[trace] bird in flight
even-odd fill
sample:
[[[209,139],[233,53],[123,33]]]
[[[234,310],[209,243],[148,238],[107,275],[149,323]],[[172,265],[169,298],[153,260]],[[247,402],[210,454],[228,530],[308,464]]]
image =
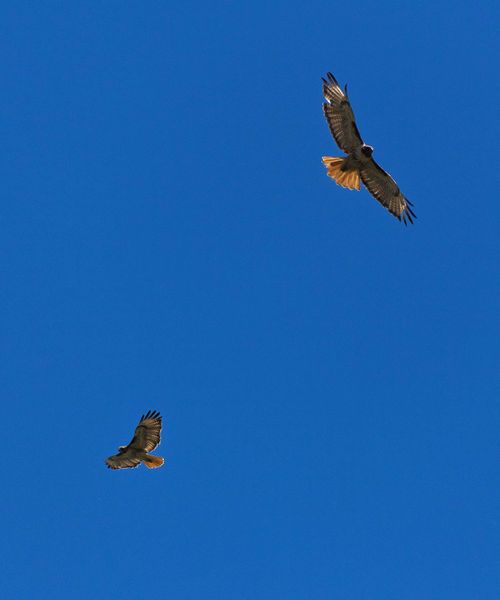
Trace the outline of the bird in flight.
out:
[[[161,467],[165,463],[162,457],[149,454],[152,451],[160,444],[160,437],[162,426],[162,417],[158,411],[149,411],[142,416],[135,430],[134,436],[130,443],[126,446],[120,446],[118,454],[108,457],[105,462],[109,468],[115,469],[136,468],[142,461],[149,468]]]
[[[355,117],[348,98],[346,85],[343,92],[332,73],[327,73],[327,79],[323,79],[323,94],[326,101],[323,105],[324,113],[331,132],[337,144],[348,156],[336,157],[323,156],[322,160],[327,170],[327,175],[336,181],[340,186],[353,190],[360,190],[362,182],[375,199],[400,221],[412,223],[416,216],[411,208],[412,204],[401,192],[394,179],[372,159],[373,148],[363,142],[355,121]]]

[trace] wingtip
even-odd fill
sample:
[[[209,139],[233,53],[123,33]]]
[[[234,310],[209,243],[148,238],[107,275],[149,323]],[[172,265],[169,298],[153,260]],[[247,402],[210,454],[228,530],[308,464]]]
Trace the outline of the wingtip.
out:
[[[408,223],[409,223],[413,225],[413,219],[417,217],[412,213],[409,212],[411,211],[404,211],[402,215],[402,219],[406,227]]]
[[[143,417],[143,419],[161,419],[162,418],[160,412],[156,410],[149,410]]]
[[[149,411],[141,416],[140,422],[142,422],[147,419],[154,419],[161,420],[162,418],[159,411],[153,410],[147,410]]]
[[[417,219],[417,217],[413,210],[411,208],[412,205],[410,201],[406,200],[407,205],[405,208],[404,213],[405,215],[408,219],[411,224],[413,224],[413,219]]]
[[[335,77],[331,72],[327,72],[327,76],[329,80],[333,83],[337,84],[338,86],[338,83]]]
[[[327,72],[326,76],[326,80],[323,76],[322,80],[326,86],[335,85],[335,86],[339,86],[338,82],[334,76],[331,72]]]

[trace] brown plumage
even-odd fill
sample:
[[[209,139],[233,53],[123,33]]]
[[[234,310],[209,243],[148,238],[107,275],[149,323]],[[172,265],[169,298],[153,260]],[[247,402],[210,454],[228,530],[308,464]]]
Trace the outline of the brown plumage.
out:
[[[361,190],[361,181],[371,194],[399,220],[412,223],[416,217],[411,208],[412,204],[401,192],[394,179],[375,162],[372,157],[373,148],[364,143],[358,130],[353,112],[347,94],[347,84],[343,91],[334,76],[328,72],[327,79],[323,79],[323,93],[326,101],[323,105],[324,114],[331,132],[337,144],[348,155],[344,157],[321,157],[327,169],[327,175],[336,181],[340,185],[349,189]]]
[[[164,460],[162,457],[150,455],[149,452],[153,451],[160,443],[160,439],[162,426],[162,417],[158,411],[149,411],[142,416],[135,430],[134,437],[128,445],[119,447],[119,453],[106,459],[107,468],[115,469],[136,468],[142,461],[149,468],[155,468],[164,464]]]

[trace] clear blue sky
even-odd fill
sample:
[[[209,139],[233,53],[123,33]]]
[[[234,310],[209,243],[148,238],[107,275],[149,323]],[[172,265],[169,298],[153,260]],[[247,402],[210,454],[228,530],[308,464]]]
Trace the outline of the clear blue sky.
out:
[[[0,223],[2,397],[4,441],[1,554],[3,598],[28,599],[228,599],[496,600],[499,596],[499,431],[498,106],[498,4],[465,2],[295,2],[211,3],[187,1],[175,8],[168,2],[4,3],[0,8],[0,108],[2,205]],[[322,115],[321,77],[329,70],[348,86],[362,136],[414,205],[418,220],[409,228],[397,222],[368,193],[343,190],[326,177],[321,155],[339,155]],[[130,439],[139,416],[150,408],[164,414],[163,468],[111,472],[102,461]]]

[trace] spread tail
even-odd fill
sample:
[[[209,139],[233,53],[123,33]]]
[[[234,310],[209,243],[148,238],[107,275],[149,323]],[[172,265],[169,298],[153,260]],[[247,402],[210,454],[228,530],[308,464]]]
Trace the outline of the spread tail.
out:
[[[327,169],[327,175],[333,179],[340,186],[350,189],[360,190],[360,176],[358,170],[341,170],[347,157],[322,157],[322,161]]]
[[[149,468],[151,469],[159,467],[163,465],[164,461],[163,457],[150,455],[148,454],[143,460],[144,464]]]

